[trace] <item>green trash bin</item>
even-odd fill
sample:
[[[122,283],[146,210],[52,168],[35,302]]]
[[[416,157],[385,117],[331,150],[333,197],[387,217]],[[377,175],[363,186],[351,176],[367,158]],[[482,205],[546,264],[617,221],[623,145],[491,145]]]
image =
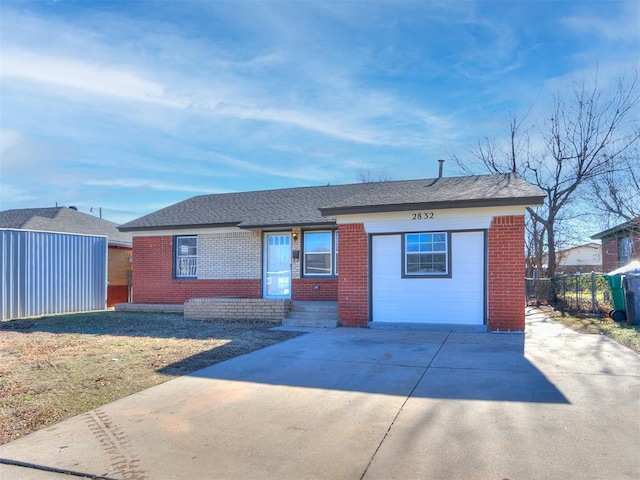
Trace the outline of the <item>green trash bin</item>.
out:
[[[623,274],[616,274],[614,275],[604,275],[604,277],[608,283],[611,290],[613,305],[613,310],[609,311],[609,316],[616,321],[626,321],[626,309],[625,292],[623,286]]]

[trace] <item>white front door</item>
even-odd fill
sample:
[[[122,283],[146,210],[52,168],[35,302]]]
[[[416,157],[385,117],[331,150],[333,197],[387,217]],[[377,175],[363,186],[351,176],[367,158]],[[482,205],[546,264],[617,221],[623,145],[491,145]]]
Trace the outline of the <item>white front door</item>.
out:
[[[264,239],[264,257],[263,294],[264,298],[291,298],[291,235],[288,233],[266,233]]]

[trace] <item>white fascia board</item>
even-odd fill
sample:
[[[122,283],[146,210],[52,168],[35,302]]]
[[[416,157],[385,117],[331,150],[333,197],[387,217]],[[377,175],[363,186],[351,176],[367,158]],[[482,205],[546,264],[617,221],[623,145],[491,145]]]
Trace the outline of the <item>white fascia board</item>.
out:
[[[446,231],[465,230],[488,229],[494,217],[520,215],[524,215],[526,206],[511,206],[509,207],[487,207],[473,208],[421,210],[400,212],[342,215],[336,217],[337,224],[351,224],[360,223],[364,224],[365,231],[370,234],[419,231]]]

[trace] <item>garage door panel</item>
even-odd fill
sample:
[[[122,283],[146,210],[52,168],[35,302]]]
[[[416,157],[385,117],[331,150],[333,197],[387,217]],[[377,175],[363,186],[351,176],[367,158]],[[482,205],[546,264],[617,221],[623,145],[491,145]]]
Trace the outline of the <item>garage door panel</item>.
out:
[[[401,266],[402,260],[401,235],[381,235],[372,237],[372,307],[373,321],[398,322],[469,324],[484,324],[484,234],[480,232],[453,232],[451,239],[452,278],[402,278]]]

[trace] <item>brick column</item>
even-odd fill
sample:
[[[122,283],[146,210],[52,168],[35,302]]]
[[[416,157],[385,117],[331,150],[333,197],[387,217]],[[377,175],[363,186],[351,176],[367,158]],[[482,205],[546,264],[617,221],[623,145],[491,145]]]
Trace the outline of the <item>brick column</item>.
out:
[[[352,327],[365,327],[368,320],[368,237],[362,224],[347,224],[339,226],[338,287],[338,313],[341,326]]]
[[[525,289],[524,216],[511,216],[495,217],[488,232],[488,328],[492,331],[524,331],[525,325]]]

